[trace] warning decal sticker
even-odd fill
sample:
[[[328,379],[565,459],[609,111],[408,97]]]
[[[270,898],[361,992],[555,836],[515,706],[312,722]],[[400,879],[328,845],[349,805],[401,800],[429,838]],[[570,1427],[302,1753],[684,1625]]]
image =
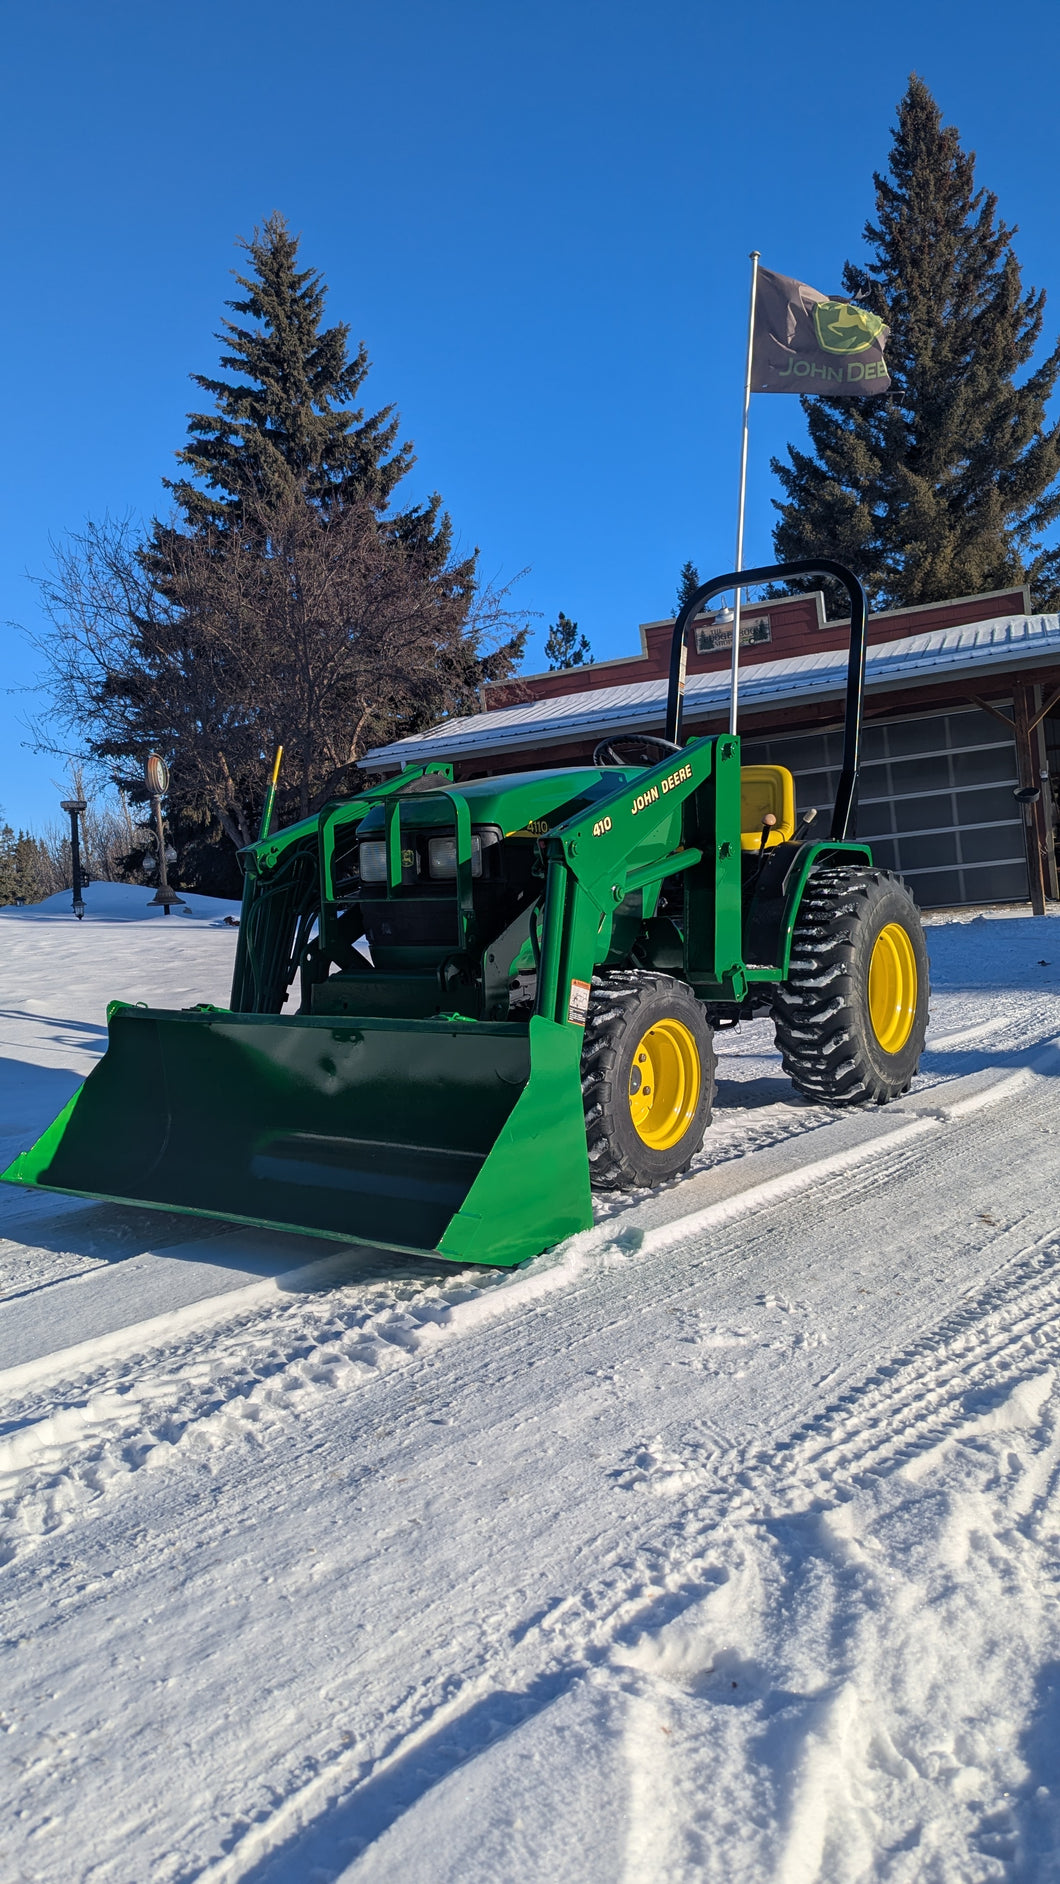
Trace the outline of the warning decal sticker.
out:
[[[568,1022],[584,1027],[587,1018],[590,993],[590,982],[574,979],[570,983],[570,993],[568,1011]]]

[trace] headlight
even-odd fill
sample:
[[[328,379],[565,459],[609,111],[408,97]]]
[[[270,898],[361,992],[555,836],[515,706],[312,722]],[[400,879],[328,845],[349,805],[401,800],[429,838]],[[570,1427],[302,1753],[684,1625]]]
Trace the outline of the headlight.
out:
[[[429,872],[432,879],[455,879],[457,872],[456,836],[441,836],[430,839],[428,845]],[[471,865],[473,878],[481,877],[482,872],[482,838],[476,833],[471,834]]]
[[[359,846],[359,873],[362,881],[372,883],[383,883],[387,881],[386,839],[364,841]],[[406,884],[418,874],[417,854],[415,848],[403,847],[401,852],[402,880]]]

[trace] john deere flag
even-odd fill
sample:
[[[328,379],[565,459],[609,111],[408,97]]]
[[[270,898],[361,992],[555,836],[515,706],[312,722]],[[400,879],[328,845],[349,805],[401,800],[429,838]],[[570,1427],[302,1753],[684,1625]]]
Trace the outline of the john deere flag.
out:
[[[751,390],[756,392],[821,393],[842,397],[867,396],[888,391],[891,383],[882,353],[891,331],[881,318],[852,303],[825,296],[802,282],[759,268],[753,339]]]

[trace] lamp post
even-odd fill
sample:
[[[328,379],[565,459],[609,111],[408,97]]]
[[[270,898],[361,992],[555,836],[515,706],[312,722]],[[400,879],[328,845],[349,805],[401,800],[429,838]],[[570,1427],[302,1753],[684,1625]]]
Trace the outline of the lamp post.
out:
[[[87,809],[86,801],[82,799],[61,801],[61,808],[69,814],[71,827],[72,887],[72,911],[78,920],[84,919],[85,907],[83,896],[78,819]]]
[[[161,804],[162,797],[168,789],[170,775],[168,766],[159,753],[152,752],[146,761],[144,771],[145,780],[151,800],[156,833],[159,879],[156,893],[148,906],[161,906],[167,918],[172,904],[183,904],[184,900],[168,885],[166,849]]]

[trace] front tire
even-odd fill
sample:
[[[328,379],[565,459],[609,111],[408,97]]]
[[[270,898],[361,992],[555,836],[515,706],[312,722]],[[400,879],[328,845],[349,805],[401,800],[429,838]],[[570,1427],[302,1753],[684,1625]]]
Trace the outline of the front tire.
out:
[[[626,1189],[655,1186],[682,1173],[700,1149],[710,1118],[715,1086],[715,1060],[711,1030],[702,1007],[685,983],[663,974],[621,970],[593,979],[582,1057],[582,1081],[591,1182],[595,1189]]]
[[[884,1104],[907,1091],[918,1067],[928,1023],[929,965],[920,914],[901,877],[867,867],[823,867],[810,873],[795,925],[788,979],[776,989],[773,1005],[777,1041],[786,1070],[797,1090],[814,1102],[839,1107],[871,1103]]]

